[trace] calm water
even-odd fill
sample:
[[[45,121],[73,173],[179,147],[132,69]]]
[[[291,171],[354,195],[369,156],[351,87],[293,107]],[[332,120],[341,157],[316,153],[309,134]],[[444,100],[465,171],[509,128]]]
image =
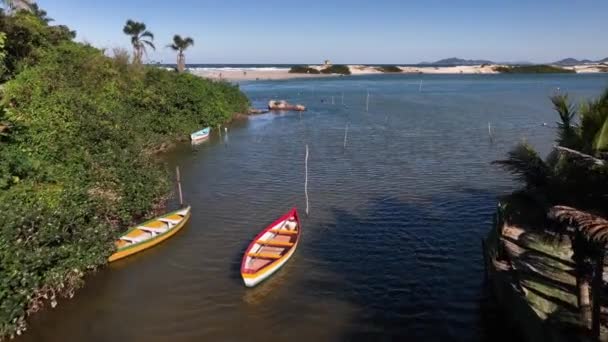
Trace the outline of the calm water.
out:
[[[144,341],[282,341],[395,340],[505,340],[511,336],[508,329],[500,328],[501,318],[484,288],[480,241],[490,226],[497,196],[511,191],[516,184],[489,162],[501,158],[516,142],[525,139],[545,153],[551,148],[555,118],[548,97],[558,87],[578,98],[598,95],[608,84],[607,76],[422,76],[403,75],[248,83],[241,86],[256,106],[264,107],[268,99],[279,98],[308,105],[306,113],[267,114],[234,124],[220,138],[215,131],[211,141],[193,149],[185,144],[169,157],[168,164],[181,166],[186,201],[193,205],[192,221],[180,234],[155,249],[114,264],[90,277],[75,299],[62,302],[57,309],[37,315],[23,341],[96,341],[119,340]],[[310,147],[309,172],[310,216],[303,220],[303,239],[293,259],[273,278],[254,289],[245,289],[239,276],[239,262],[244,249],[254,235],[293,205],[304,211],[304,160],[306,143]],[[488,121],[492,125],[494,143],[488,138]],[[348,123],[347,149],[343,150],[344,132]],[[365,111],[367,90],[370,94],[369,113]]]

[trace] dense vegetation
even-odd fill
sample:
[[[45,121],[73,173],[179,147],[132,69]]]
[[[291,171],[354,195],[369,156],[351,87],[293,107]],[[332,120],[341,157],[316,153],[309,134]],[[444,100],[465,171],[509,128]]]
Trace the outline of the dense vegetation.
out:
[[[344,65],[331,65],[321,70],[321,73],[326,74],[334,74],[349,75],[352,73],[351,72],[348,66]]]
[[[307,66],[301,65],[297,65],[299,66],[294,66],[290,68],[289,73],[309,74],[320,74],[320,71],[316,69]]]
[[[113,250],[113,240],[121,230],[149,215],[170,192],[169,173],[152,153],[160,144],[176,140],[201,127],[218,125],[231,119],[233,114],[247,110],[248,100],[235,86],[129,62],[130,56],[118,50],[113,58],[106,57],[102,51],[86,45],[73,42],[74,33],[62,26],[51,26],[35,12],[20,11],[9,14],[0,13],[0,76],[6,81],[0,88],[0,337],[23,331],[25,315],[37,310],[46,298],[54,305],[59,296],[72,294],[80,283],[84,273],[104,264]]]
[[[550,220],[541,226],[548,231],[547,237],[555,236],[571,240],[572,260],[575,265],[574,271],[577,281],[578,308],[581,314],[581,321],[593,334],[598,341],[600,334],[600,303],[605,292],[603,278],[606,253],[608,246],[608,150],[608,88],[599,98],[587,101],[577,107],[569,101],[567,95],[558,94],[552,97],[554,108],[558,114],[556,149],[544,160],[531,146],[523,142],[509,152],[507,159],[496,162],[511,172],[526,185],[522,195],[531,199],[528,211],[534,206]],[[593,310],[589,307],[592,299]],[[592,291],[588,291],[592,282]]]
[[[321,74],[319,73],[328,74],[333,74],[350,75],[351,73],[349,67],[345,65],[330,65],[319,71],[319,70],[303,65],[298,65],[290,68],[289,73],[308,74]]]
[[[576,71],[560,67],[548,65],[523,65],[521,66],[498,66],[493,69],[496,71],[502,73],[523,73],[521,74],[530,73],[574,73]]]
[[[399,73],[403,71],[398,67],[393,65],[384,65],[376,67],[377,70],[386,73]]]

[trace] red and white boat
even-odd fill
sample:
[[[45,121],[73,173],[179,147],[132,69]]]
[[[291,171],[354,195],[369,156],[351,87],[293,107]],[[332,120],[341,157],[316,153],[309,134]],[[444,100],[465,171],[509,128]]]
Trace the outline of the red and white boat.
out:
[[[248,287],[253,287],[268,278],[284,265],[291,257],[296,250],[301,234],[301,225],[296,209],[294,208],[266,228],[255,237],[246,250],[243,257],[241,265],[241,274],[245,284]]]

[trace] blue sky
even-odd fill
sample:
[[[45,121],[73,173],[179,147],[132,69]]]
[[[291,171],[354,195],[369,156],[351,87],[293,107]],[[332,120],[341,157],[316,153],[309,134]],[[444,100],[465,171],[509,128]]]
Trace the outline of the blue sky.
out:
[[[131,19],[144,22],[155,35],[156,51],[149,54],[151,60],[172,63],[175,59],[174,53],[165,47],[176,33],[193,37],[196,45],[187,51],[187,63],[321,63],[325,58],[337,63],[414,63],[452,57],[489,59],[496,61],[519,61],[548,62],[567,57],[596,59],[608,57],[608,18],[608,0],[443,0],[420,0],[416,1],[378,0],[373,1],[355,0],[310,0],[306,1],[284,0],[183,0],[175,1],[133,0],[39,0],[39,4],[59,24],[65,24],[76,30],[78,40],[87,41],[98,47],[129,47],[129,40],[122,32],[125,21]]]

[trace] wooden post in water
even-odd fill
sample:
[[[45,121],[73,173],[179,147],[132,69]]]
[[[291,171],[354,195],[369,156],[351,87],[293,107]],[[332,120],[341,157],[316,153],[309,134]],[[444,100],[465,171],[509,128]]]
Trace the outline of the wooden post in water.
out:
[[[306,149],[305,166],[305,187],[306,207],[306,214],[308,217],[309,213],[309,207],[308,190],[307,192],[308,186],[307,188],[308,180],[308,162],[309,150],[308,145],[306,145]]]
[[[348,127],[348,125],[349,127],[348,122],[345,127],[345,131],[343,144],[343,148],[345,151],[347,143]]]
[[[221,126],[222,125],[218,124],[218,133],[221,141],[221,135],[222,137],[221,130]]]
[[[183,199],[181,183],[180,171],[179,166],[176,166],[176,177],[178,188],[178,192],[179,196],[180,206],[183,206]]]
[[[488,281],[489,277],[488,272],[488,265],[487,250],[484,238],[481,238],[482,255],[484,260],[484,280],[487,281]]]

